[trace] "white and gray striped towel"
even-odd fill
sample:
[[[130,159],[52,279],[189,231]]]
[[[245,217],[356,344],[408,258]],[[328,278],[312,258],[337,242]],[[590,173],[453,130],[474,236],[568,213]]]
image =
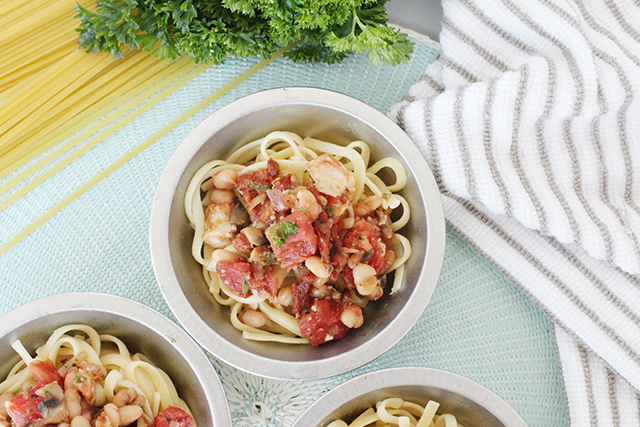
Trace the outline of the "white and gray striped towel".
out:
[[[568,401],[571,426],[640,426],[640,205],[640,0],[444,0],[441,39],[442,53],[400,104],[388,113],[410,134],[430,163],[442,191],[447,221],[535,301],[553,319]]]

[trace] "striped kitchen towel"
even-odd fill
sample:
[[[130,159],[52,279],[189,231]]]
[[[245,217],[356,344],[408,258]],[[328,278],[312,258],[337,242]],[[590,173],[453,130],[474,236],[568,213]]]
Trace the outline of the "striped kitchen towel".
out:
[[[498,267],[550,316],[554,323],[572,426],[640,426],[640,199],[640,2],[636,0],[494,0],[444,0],[441,36],[442,53],[403,99],[389,113],[411,136],[429,162],[441,188],[447,221]]]

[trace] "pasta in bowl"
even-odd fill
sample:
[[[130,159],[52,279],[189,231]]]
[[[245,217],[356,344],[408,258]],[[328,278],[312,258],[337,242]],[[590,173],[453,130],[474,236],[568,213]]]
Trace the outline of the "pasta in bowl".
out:
[[[0,387],[0,425],[31,426],[47,425],[112,427],[129,425],[194,427],[198,425],[231,426],[230,415],[222,387],[213,368],[197,345],[173,323],[154,311],[131,301],[110,295],[89,293],[74,293],[57,295],[30,302],[4,315],[0,327],[0,356],[3,360]]]
[[[230,307],[232,324],[249,340],[289,343],[309,343],[315,346],[343,338],[349,329],[358,328],[364,323],[362,309],[384,295],[388,274],[394,275],[388,290],[391,296],[402,288],[405,264],[411,253],[411,244],[407,238],[395,232],[407,224],[411,211],[406,199],[397,193],[406,184],[407,176],[403,165],[395,158],[384,158],[370,165],[370,149],[366,142],[354,141],[345,147],[308,137],[304,139],[295,133],[275,131],[236,150],[225,160],[214,160],[201,167],[191,181],[185,197],[185,209],[194,230],[193,257],[204,267],[203,274],[217,303]],[[389,169],[394,180],[386,184],[377,173]]]
[[[233,366],[258,375],[287,379],[315,379],[339,374],[369,362],[395,344],[413,325],[428,303],[438,278],[444,252],[444,219],[436,183],[424,159],[407,135],[383,114],[361,102],[333,92],[307,88],[286,88],[260,92],[235,101],[210,115],[187,136],[173,154],[159,182],[151,210],[150,243],[154,271],[165,300],[186,330],[208,351]],[[347,269],[333,259],[335,239],[329,238],[328,259],[320,248],[325,239],[313,225],[323,213],[347,224],[338,231],[342,245],[354,254]],[[320,322],[308,317],[316,309],[336,323],[346,309],[354,315],[348,332],[341,324],[320,333],[312,325],[306,335],[296,329]],[[345,289],[357,289],[352,272],[360,264],[356,276],[368,278],[369,298],[362,293],[345,296]],[[293,291],[291,303],[277,297],[279,289],[295,284],[305,286],[308,279],[310,292]],[[373,236],[371,248],[355,242],[360,234]],[[356,213],[358,198],[371,200],[358,208],[373,206],[373,211]],[[378,215],[384,224],[372,231],[366,226]],[[363,233],[354,232],[350,242],[342,240],[353,227]],[[307,342],[310,335],[316,345],[295,345],[291,342]],[[271,307],[280,311],[275,317],[264,315]],[[245,312],[261,321],[255,323],[243,317]],[[323,282],[324,276],[338,273],[343,275]],[[345,198],[349,200],[348,212],[343,210]],[[329,300],[333,294],[338,302],[315,302]],[[259,268],[248,261],[266,264]],[[283,182],[289,174],[292,182]],[[268,264],[277,260],[277,268]]]
[[[360,427],[381,426],[416,427],[430,426],[439,427],[527,427],[525,422],[516,411],[497,395],[479,384],[459,375],[436,369],[412,367],[413,368],[393,368],[362,375],[340,385],[325,394],[312,405],[295,421],[292,427]]]

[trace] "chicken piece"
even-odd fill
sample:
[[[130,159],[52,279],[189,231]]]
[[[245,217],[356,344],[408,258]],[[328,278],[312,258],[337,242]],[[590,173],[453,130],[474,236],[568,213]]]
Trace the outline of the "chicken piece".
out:
[[[317,188],[320,192],[337,198],[345,193],[352,194],[355,190],[355,177],[339,162],[331,154],[324,154],[317,157],[306,164],[306,168],[313,179]]]
[[[214,248],[219,248],[227,246],[237,234],[237,226],[231,222],[231,217],[233,206],[231,203],[210,203],[205,210],[204,228],[203,239],[205,243]]]

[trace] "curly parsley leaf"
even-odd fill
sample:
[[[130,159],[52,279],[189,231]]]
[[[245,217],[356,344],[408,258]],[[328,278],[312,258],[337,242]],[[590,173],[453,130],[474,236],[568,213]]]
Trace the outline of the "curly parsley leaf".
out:
[[[280,247],[284,245],[287,238],[292,236],[298,233],[298,229],[297,224],[293,221],[285,221],[280,223],[271,231],[271,235],[276,246]]]
[[[250,180],[249,183],[249,187],[255,190],[260,190],[265,191],[270,189],[272,187],[269,185],[267,185],[255,182]]]
[[[197,62],[221,64],[229,57],[268,57],[280,47],[296,44],[285,56],[296,62],[338,62],[354,52],[366,53],[371,63],[385,62],[394,65],[408,60],[413,47],[407,36],[387,26],[387,17],[384,5],[387,0],[128,0],[97,0],[93,11],[78,5],[76,9],[79,20],[80,46],[89,52],[106,51],[117,57],[123,56],[123,46],[147,51],[160,58],[175,59],[187,54]]]
[[[359,9],[353,8],[351,17],[343,26],[328,36],[326,44],[337,52],[350,52],[354,51],[360,53],[366,52],[368,58],[371,63],[378,65],[383,62],[393,65],[408,61],[413,50],[413,44],[405,34],[396,29],[386,26],[387,18],[383,2],[372,5],[372,7]]]

